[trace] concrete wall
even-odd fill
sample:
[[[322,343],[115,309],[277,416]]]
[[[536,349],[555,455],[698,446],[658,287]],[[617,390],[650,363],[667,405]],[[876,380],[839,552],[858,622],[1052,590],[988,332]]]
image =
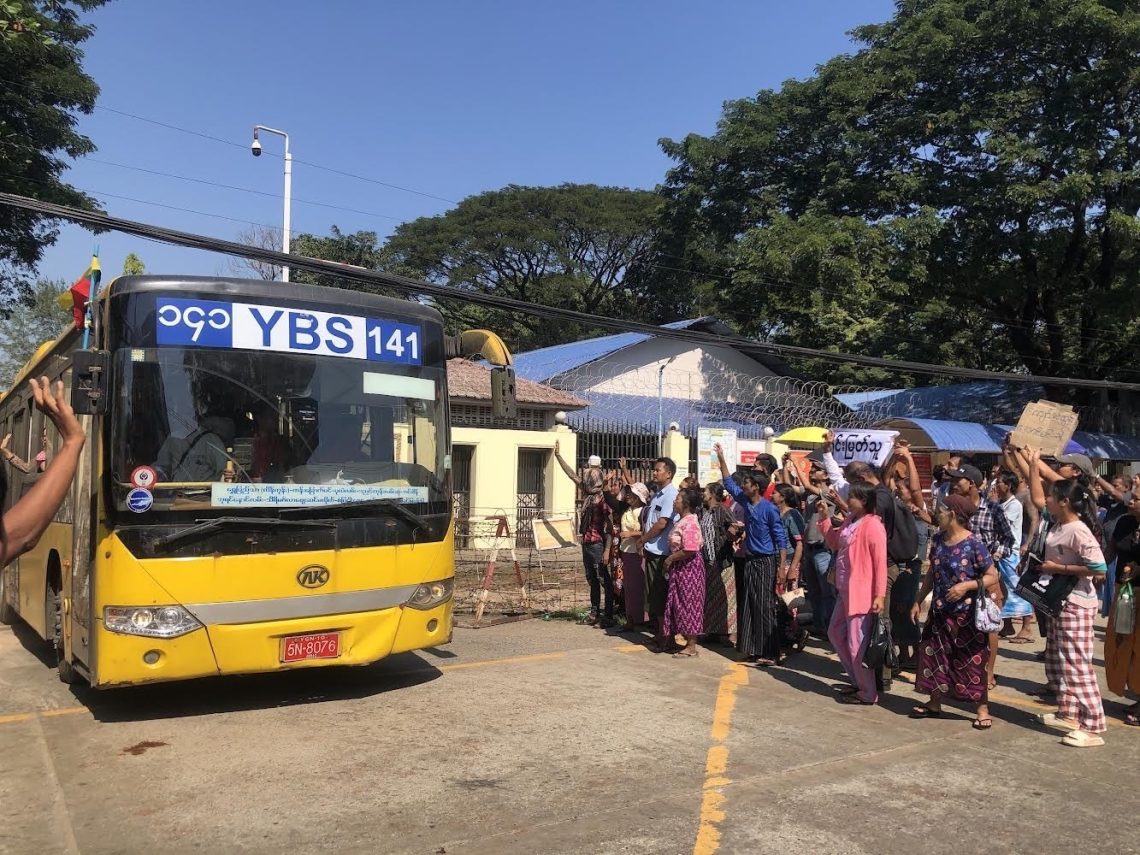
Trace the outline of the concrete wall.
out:
[[[452,445],[473,446],[471,470],[471,520],[476,523],[487,516],[505,514],[514,534],[516,523],[519,450],[543,449],[548,451],[545,475],[546,494],[543,503],[548,515],[574,514],[575,510],[576,487],[553,458],[554,442],[559,442],[561,456],[573,466],[576,459],[577,436],[565,426],[559,426],[547,431],[532,431],[458,427],[452,427]],[[471,545],[488,548],[494,544],[480,541]]]
[[[709,397],[734,401],[752,401],[761,393],[764,378],[774,375],[759,363],[729,347],[689,347],[682,342],[653,338],[586,365],[579,370],[581,381],[577,388],[598,392],[641,396],[656,393],[660,366],[672,357],[661,378],[664,397],[694,400],[703,400]]]

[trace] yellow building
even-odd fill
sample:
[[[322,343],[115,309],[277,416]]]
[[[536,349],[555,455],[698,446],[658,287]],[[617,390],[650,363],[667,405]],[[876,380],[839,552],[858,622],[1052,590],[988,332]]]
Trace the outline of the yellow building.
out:
[[[480,535],[495,528],[495,521],[487,518],[504,517],[518,546],[529,546],[532,542],[530,522],[539,512],[554,517],[575,514],[576,487],[556,463],[552,452],[557,441],[564,459],[573,463],[577,456],[576,435],[556,415],[584,408],[587,402],[545,385],[521,379],[517,381],[518,416],[509,420],[492,416],[490,368],[478,363],[454,358],[448,365],[448,382],[452,427],[452,472],[456,509],[458,546],[491,546]]]

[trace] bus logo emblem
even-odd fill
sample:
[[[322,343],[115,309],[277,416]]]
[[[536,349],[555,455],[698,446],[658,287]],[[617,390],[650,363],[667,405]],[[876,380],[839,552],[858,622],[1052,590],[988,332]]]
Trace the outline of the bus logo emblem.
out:
[[[329,581],[330,573],[329,569],[320,565],[308,565],[300,570],[297,575],[297,581],[303,588],[313,589],[324,586]]]

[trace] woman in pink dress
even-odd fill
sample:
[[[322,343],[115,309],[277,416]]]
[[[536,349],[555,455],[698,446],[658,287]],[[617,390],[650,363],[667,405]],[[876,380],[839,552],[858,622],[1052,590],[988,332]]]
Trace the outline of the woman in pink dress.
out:
[[[702,554],[703,538],[698,515],[702,507],[702,493],[697,487],[679,491],[673,509],[681,516],[669,535],[670,553],[664,564],[667,575],[667,598],[663,624],[663,633],[667,640],[682,635],[686,644],[674,656],[687,657],[697,655],[696,638],[703,632],[703,617],[705,594],[705,568]]]

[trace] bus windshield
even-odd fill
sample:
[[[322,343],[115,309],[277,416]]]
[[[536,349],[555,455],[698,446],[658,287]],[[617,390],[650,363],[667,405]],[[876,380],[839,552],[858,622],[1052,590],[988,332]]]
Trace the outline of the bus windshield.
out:
[[[382,499],[410,505],[429,503],[446,508],[446,381],[443,367],[380,365],[362,360],[293,353],[173,347],[120,348],[114,358],[115,393],[110,461],[113,500],[120,511],[237,510],[248,508],[312,507]]]

